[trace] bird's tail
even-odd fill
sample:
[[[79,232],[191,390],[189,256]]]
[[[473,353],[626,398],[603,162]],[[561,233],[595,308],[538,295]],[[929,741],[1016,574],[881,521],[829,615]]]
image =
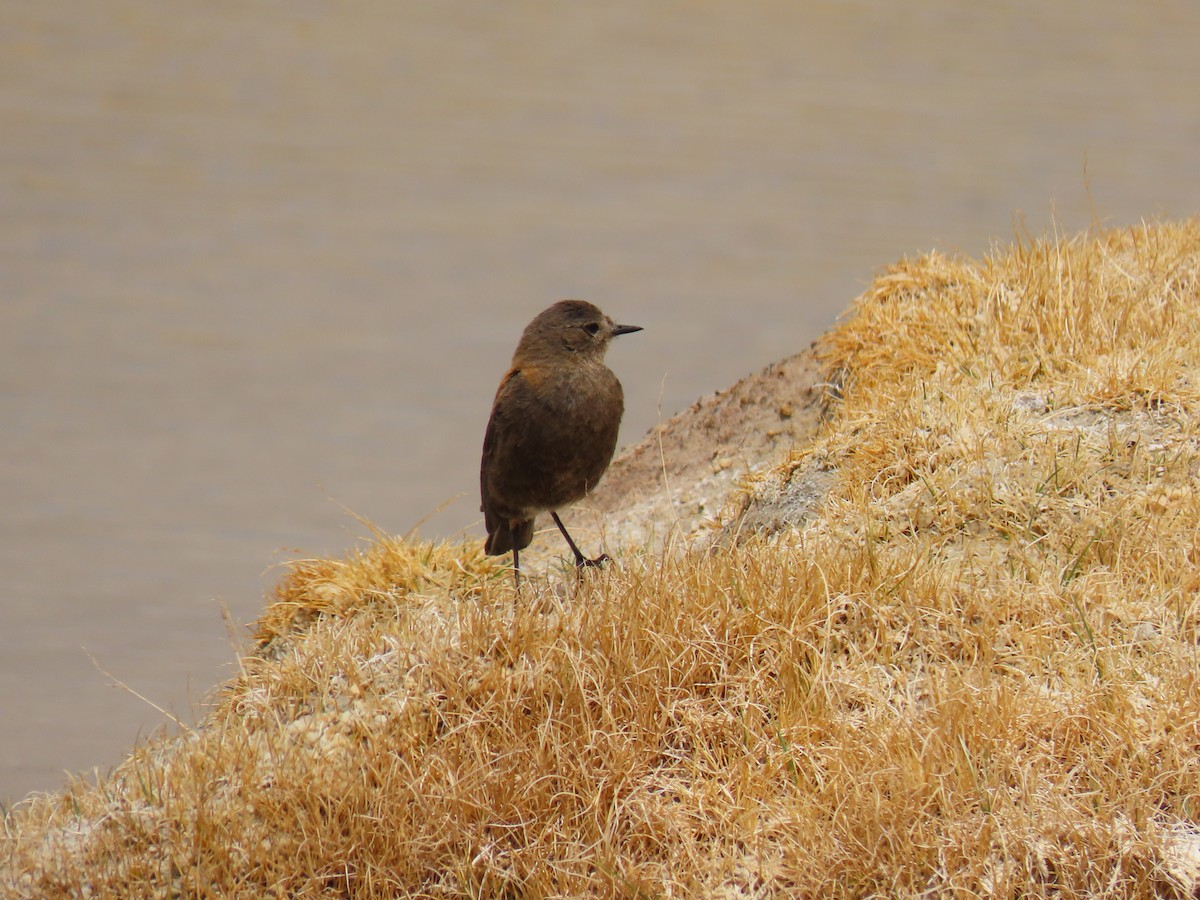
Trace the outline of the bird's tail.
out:
[[[532,541],[534,529],[534,519],[523,520],[512,524],[510,529],[510,523],[502,519],[486,522],[488,534],[485,544],[485,552],[490,555],[501,555],[514,549],[521,550],[528,546]]]

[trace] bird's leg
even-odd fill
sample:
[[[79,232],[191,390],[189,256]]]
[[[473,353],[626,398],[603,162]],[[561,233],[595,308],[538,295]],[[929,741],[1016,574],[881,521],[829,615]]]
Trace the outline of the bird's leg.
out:
[[[566,540],[574,555],[577,568],[581,568],[587,566],[598,566],[611,558],[606,554],[602,554],[598,557],[593,559],[589,559],[584,556],[567,531],[557,513],[551,510],[551,515],[554,521]]]
[[[519,593],[520,589],[519,556],[517,545],[516,530],[509,523],[510,539],[512,546],[514,577],[515,590]]]

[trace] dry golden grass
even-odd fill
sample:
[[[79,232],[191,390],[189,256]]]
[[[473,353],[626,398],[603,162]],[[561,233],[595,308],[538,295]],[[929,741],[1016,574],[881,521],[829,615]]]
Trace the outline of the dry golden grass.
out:
[[[816,441],[749,485],[730,513],[788,496],[815,467],[834,475],[823,503],[802,528],[754,534],[715,552],[625,550],[607,571],[531,578],[517,603],[507,569],[473,547],[381,541],[346,560],[297,563],[256,628],[257,645],[196,731],[144,745],[103,783],[27,800],[5,820],[0,887],[18,896],[552,896],[1191,896],[1200,874],[1200,613],[1196,564],[1200,551],[1200,226],[1189,222],[1021,244],[980,263],[929,256],[889,269],[821,345],[822,357],[844,385],[844,397]]]

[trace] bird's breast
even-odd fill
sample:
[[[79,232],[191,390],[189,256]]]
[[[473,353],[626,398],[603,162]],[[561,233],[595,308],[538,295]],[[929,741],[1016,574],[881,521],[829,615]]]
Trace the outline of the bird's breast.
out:
[[[618,424],[623,412],[623,392],[615,375],[605,366],[589,365],[537,367],[520,370],[527,389],[523,392],[529,407],[537,407],[565,417],[572,428],[607,427],[615,417]]]

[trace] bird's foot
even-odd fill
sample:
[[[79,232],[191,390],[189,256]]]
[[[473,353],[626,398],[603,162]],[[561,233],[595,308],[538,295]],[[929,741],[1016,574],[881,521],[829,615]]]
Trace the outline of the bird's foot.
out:
[[[603,553],[599,556],[590,560],[580,555],[576,560],[576,566],[581,569],[585,567],[598,567],[610,560],[609,554]]]

